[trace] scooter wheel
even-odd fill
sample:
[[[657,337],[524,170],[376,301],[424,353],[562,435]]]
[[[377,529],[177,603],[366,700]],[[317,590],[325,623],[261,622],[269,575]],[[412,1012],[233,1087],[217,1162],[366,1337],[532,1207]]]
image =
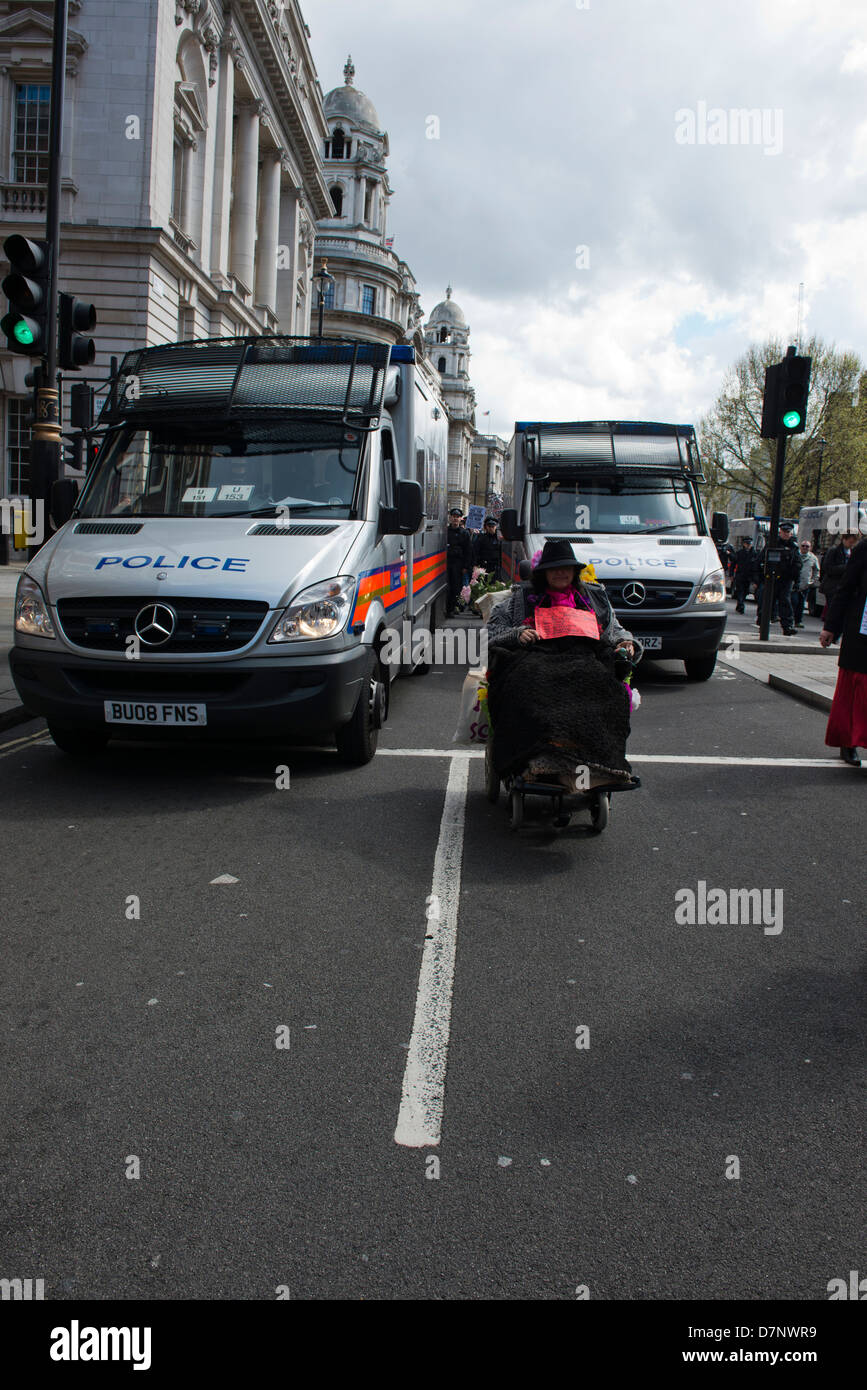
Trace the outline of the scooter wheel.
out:
[[[610,797],[608,793],[599,793],[591,809],[591,827],[594,834],[602,833],[608,825],[610,816]]]
[[[510,794],[509,804],[510,810],[510,825],[513,830],[520,828],[523,822],[523,797],[520,792],[513,790]]]
[[[500,791],[500,780],[493,766],[493,756],[490,737],[485,747],[485,790],[488,801],[494,804],[498,803]]]

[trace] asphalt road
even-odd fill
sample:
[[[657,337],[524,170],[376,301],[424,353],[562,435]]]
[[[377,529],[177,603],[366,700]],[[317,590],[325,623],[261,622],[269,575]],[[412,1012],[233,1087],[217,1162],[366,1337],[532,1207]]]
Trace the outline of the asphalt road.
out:
[[[437,858],[452,757],[413,756],[411,749],[450,749],[463,671],[448,669],[396,683],[380,753],[366,769],[346,770],[327,752],[118,746],[86,766],[57,752],[34,721],[2,739],[3,917],[0,1276],[44,1278],[46,1299],[273,1299],[283,1286],[293,1299],[574,1299],[580,1285],[595,1299],[827,1299],[828,1281],[865,1267],[862,1210],[864,780],[823,748],[824,716],[729,669],[689,686],[675,665],[646,666],[630,746],[643,789],[615,797],[608,831],[509,830],[505,804],[486,803],[479,759],[468,760],[468,794],[452,796],[452,859]],[[456,892],[457,937],[440,1141],[417,1149],[395,1141],[436,865]],[[674,894],[702,881],[710,887],[783,890],[783,925],[680,925]],[[739,757],[738,764],[679,762],[683,757]],[[292,785],[278,791],[274,769],[289,765]],[[822,767],[752,760],[829,759]]]

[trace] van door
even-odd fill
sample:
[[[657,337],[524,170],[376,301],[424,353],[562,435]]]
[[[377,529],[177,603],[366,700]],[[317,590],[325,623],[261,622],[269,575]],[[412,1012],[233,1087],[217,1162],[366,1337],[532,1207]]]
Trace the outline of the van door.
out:
[[[382,601],[386,611],[388,626],[396,631],[401,640],[403,636],[402,622],[407,613],[407,573],[411,558],[410,549],[412,538],[400,535],[385,535],[379,537],[377,562],[382,568]],[[394,436],[390,426],[383,426],[380,432],[379,506],[390,508],[396,506],[397,480],[399,473]],[[396,674],[398,667],[394,666],[391,674]]]

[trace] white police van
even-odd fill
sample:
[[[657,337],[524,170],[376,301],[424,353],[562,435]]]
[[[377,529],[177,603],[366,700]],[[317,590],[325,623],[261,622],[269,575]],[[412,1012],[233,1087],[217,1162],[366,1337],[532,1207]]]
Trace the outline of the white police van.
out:
[[[174,344],[127,353],[98,422],[106,435],[79,498],[70,479],[53,485],[51,512],[62,527],[38,552],[18,583],[11,668],[23,705],[46,718],[54,741],[70,753],[99,750],[114,735],[266,736],[283,741],[334,738],[345,761],[366,762],[374,755],[396,665],[380,658],[389,630],[431,631],[445,586],[447,414],[434,377],[407,346],[288,338],[238,338]]]
[[[689,680],[707,680],[713,672],[726,621],[724,577],[716,547],[728,538],[728,518],[718,513],[708,528],[697,485],[703,480],[693,426],[653,422],[583,421],[568,423],[517,422],[509,450],[507,491],[516,505],[502,513],[500,524],[505,539],[504,566],[510,579],[518,579],[522,562],[530,560],[548,539],[568,539],[580,564],[592,563],[621,622],[640,640],[646,652],[661,659],[683,659]]]

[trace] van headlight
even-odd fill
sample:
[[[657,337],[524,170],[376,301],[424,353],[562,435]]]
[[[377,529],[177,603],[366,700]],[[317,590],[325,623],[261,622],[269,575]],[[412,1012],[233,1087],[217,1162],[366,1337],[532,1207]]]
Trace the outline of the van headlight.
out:
[[[27,635],[51,639],[56,639],[56,634],[50,616],[47,603],[38,584],[26,575],[22,575],[18,582],[16,593],[14,627],[17,632]]]
[[[268,640],[272,642],[319,639],[332,636],[341,631],[346,624],[350,613],[355,589],[355,577],[341,576],[317,584],[301,592],[283,612]]]
[[[696,602],[707,604],[718,604],[724,602],[726,595],[724,573],[720,568],[708,575],[702,583],[696,596]]]

